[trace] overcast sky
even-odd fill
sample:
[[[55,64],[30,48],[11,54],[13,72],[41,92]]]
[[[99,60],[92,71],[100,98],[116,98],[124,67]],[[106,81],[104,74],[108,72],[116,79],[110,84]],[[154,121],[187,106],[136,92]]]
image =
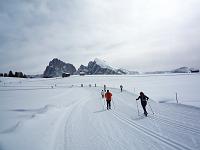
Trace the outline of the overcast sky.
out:
[[[77,69],[81,64],[86,65],[91,60],[98,58],[105,60],[114,67],[121,67],[131,70],[144,71],[169,70],[184,66],[200,68],[200,0],[107,0],[0,0],[0,72],[8,72],[9,70],[20,71],[29,74],[43,73],[50,60],[56,57],[66,62],[74,64]]]

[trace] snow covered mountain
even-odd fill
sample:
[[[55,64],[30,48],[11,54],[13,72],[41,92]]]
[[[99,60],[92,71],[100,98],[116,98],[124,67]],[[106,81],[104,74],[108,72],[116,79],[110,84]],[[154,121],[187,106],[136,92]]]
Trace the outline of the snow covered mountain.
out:
[[[116,69],[107,64],[107,62],[103,60],[101,60],[97,58],[95,58],[94,61],[90,61],[88,64],[88,66],[81,65],[76,73],[76,74],[80,74],[80,72],[84,72],[85,74],[92,75],[97,74],[102,75],[100,74],[111,75],[115,75],[128,74],[127,71],[120,69]]]
[[[89,75],[98,74],[117,74],[117,72],[115,72],[113,68],[106,64],[106,62],[96,58],[94,61],[90,61],[87,66],[81,65],[78,70],[77,73],[78,74],[80,74],[80,72],[84,72],[84,73]]]
[[[94,61],[90,61],[87,66],[81,65],[76,72],[76,69],[72,64],[68,63],[66,63],[56,58],[54,58],[49,64],[46,68],[44,72],[43,77],[47,78],[52,77],[57,77],[62,76],[62,73],[69,73],[73,75],[73,74],[77,74],[78,75],[84,73],[82,74],[91,75],[129,75],[140,74],[139,72],[135,71],[130,71],[126,69],[120,68],[115,68],[110,65],[105,61],[97,58],[94,59]],[[199,72],[199,70],[197,69],[185,67],[183,67],[169,71],[160,71],[146,72],[143,74],[157,74],[176,73],[184,73]]]
[[[187,67],[181,67],[177,69],[170,71],[173,73],[190,73],[191,71],[191,69]]]
[[[57,77],[62,76],[62,73],[67,73],[74,74],[76,72],[76,68],[71,64],[70,63],[66,63],[56,58],[53,59],[53,60],[49,62],[49,64],[46,68],[43,74],[43,77],[48,78],[53,77]]]
[[[192,68],[186,67],[182,67],[169,71],[157,71],[149,72],[145,72],[145,74],[162,74],[177,73],[198,73],[199,71],[199,69]]]
[[[114,70],[112,66],[111,68],[110,64],[109,66],[106,61],[96,58],[95,57],[94,62],[102,68],[103,68],[107,69],[105,68],[112,70]]]
[[[81,65],[77,71],[76,70],[76,69],[72,64],[68,63],[66,63],[56,58],[53,59],[53,60],[49,62],[49,64],[46,68],[43,74],[43,77],[47,78],[56,77],[62,76],[62,73],[78,74],[83,73],[87,75],[115,75],[132,74],[140,74],[136,71],[129,71],[125,69],[117,69],[108,65],[106,61],[96,58],[95,57],[94,61],[90,61],[87,66]]]

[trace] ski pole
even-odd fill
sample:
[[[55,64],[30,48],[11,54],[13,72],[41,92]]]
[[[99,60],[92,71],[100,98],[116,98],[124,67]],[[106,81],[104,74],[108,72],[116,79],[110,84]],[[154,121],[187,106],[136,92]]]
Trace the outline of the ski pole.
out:
[[[151,106],[149,102],[148,103],[148,104],[153,114],[154,114],[154,113]]]
[[[139,117],[139,112],[137,100],[136,101],[137,107],[138,115]]]

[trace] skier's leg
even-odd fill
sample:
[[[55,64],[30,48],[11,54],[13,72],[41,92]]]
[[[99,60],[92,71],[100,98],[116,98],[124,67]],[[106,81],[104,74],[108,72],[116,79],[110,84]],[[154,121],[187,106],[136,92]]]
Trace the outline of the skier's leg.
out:
[[[110,101],[107,101],[108,104],[107,109],[110,109]]]
[[[146,106],[147,102],[146,104],[146,101],[142,101],[141,105],[142,104],[143,111],[144,109],[144,114],[147,115]]]
[[[107,111],[109,108],[109,101],[105,101],[107,102]]]
[[[146,110],[147,101],[145,101],[145,106],[144,106],[146,114],[148,114]]]

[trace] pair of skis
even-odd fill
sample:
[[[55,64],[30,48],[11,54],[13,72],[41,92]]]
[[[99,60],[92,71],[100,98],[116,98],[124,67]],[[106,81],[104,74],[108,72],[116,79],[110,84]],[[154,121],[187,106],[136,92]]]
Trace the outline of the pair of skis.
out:
[[[152,113],[154,116],[154,111],[153,111],[151,106],[148,101],[147,102]],[[139,110],[137,100],[136,101],[137,107],[138,115],[139,117]],[[143,114],[146,116],[147,117],[148,112],[147,114],[147,112]]]
[[[112,102],[114,110],[115,108],[115,107],[113,99],[111,100]],[[105,100],[104,99],[103,110],[105,105]],[[108,108],[107,110],[109,110]]]

